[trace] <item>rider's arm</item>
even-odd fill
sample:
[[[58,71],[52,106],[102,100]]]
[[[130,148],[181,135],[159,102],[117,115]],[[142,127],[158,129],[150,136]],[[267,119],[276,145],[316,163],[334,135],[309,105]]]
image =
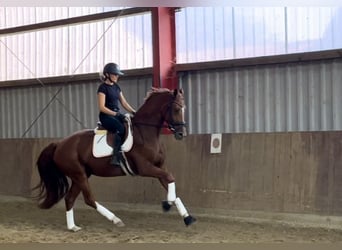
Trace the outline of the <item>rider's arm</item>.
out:
[[[133,114],[136,112],[127,101],[122,92],[120,92],[120,102],[123,107],[129,112]]]

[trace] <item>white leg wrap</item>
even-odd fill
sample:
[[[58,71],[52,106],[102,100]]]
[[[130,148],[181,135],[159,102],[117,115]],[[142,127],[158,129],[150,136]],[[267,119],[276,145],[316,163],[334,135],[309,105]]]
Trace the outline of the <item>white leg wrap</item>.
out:
[[[74,216],[73,209],[70,209],[70,210],[66,212],[67,227],[70,231],[73,227],[74,228],[75,225],[74,220]]]
[[[176,190],[175,183],[173,182],[168,184],[168,189],[167,200],[170,204],[171,203],[175,202],[176,198]]]
[[[110,211],[108,209],[101,205],[97,202],[95,202],[96,204],[96,209],[98,212],[109,220],[114,222],[114,224],[116,224],[122,221],[117,217]]]
[[[175,200],[175,204],[177,208],[179,213],[182,217],[186,217],[190,215],[188,213],[180,198],[178,196]]]
[[[70,209],[70,210],[66,212],[66,214],[67,226],[68,230],[73,231],[75,232],[80,230],[81,228],[75,225],[74,218],[74,216],[73,209]]]

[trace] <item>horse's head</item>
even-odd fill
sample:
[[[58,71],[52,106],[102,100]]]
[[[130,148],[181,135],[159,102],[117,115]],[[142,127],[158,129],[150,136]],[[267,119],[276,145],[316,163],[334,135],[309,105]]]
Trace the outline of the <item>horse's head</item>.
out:
[[[171,130],[177,140],[182,139],[186,134],[184,116],[185,107],[183,91],[182,89],[176,89],[172,91],[168,89],[164,88],[152,88],[148,93],[144,103],[137,113],[134,118],[133,123],[137,125],[150,126],[155,127],[160,130],[165,122],[170,130]]]
[[[185,127],[186,125],[184,117],[185,107],[183,91],[182,89],[175,89],[173,92],[173,96],[172,100],[168,106],[168,111],[164,118],[165,120],[168,124],[169,129],[173,132],[174,135],[177,140],[181,140],[185,135],[186,137],[186,131]]]

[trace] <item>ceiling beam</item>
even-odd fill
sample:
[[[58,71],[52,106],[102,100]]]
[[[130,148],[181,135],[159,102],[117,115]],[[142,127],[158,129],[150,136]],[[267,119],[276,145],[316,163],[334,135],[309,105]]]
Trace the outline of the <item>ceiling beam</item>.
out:
[[[88,15],[57,20],[27,25],[13,27],[4,29],[0,29],[0,36],[13,34],[20,33],[37,31],[37,30],[53,28],[66,26],[98,21],[108,19],[130,15],[139,14],[151,11],[151,7],[137,7],[125,9],[106,12]]]

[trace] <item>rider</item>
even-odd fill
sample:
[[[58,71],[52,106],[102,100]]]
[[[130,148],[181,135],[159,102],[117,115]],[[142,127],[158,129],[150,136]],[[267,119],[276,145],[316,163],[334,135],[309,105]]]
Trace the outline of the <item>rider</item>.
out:
[[[119,65],[115,63],[109,63],[104,66],[103,72],[103,76],[101,78],[102,82],[97,91],[97,95],[99,112],[99,119],[102,124],[104,128],[114,133],[114,144],[113,155],[111,161],[111,165],[120,165],[120,159],[121,153],[120,153],[122,141],[124,135],[125,129],[123,122],[125,117],[120,112],[119,101],[123,108],[134,115],[135,111],[127,101],[124,96],[119,85],[117,83],[119,76],[124,75],[124,73],[120,71]]]

